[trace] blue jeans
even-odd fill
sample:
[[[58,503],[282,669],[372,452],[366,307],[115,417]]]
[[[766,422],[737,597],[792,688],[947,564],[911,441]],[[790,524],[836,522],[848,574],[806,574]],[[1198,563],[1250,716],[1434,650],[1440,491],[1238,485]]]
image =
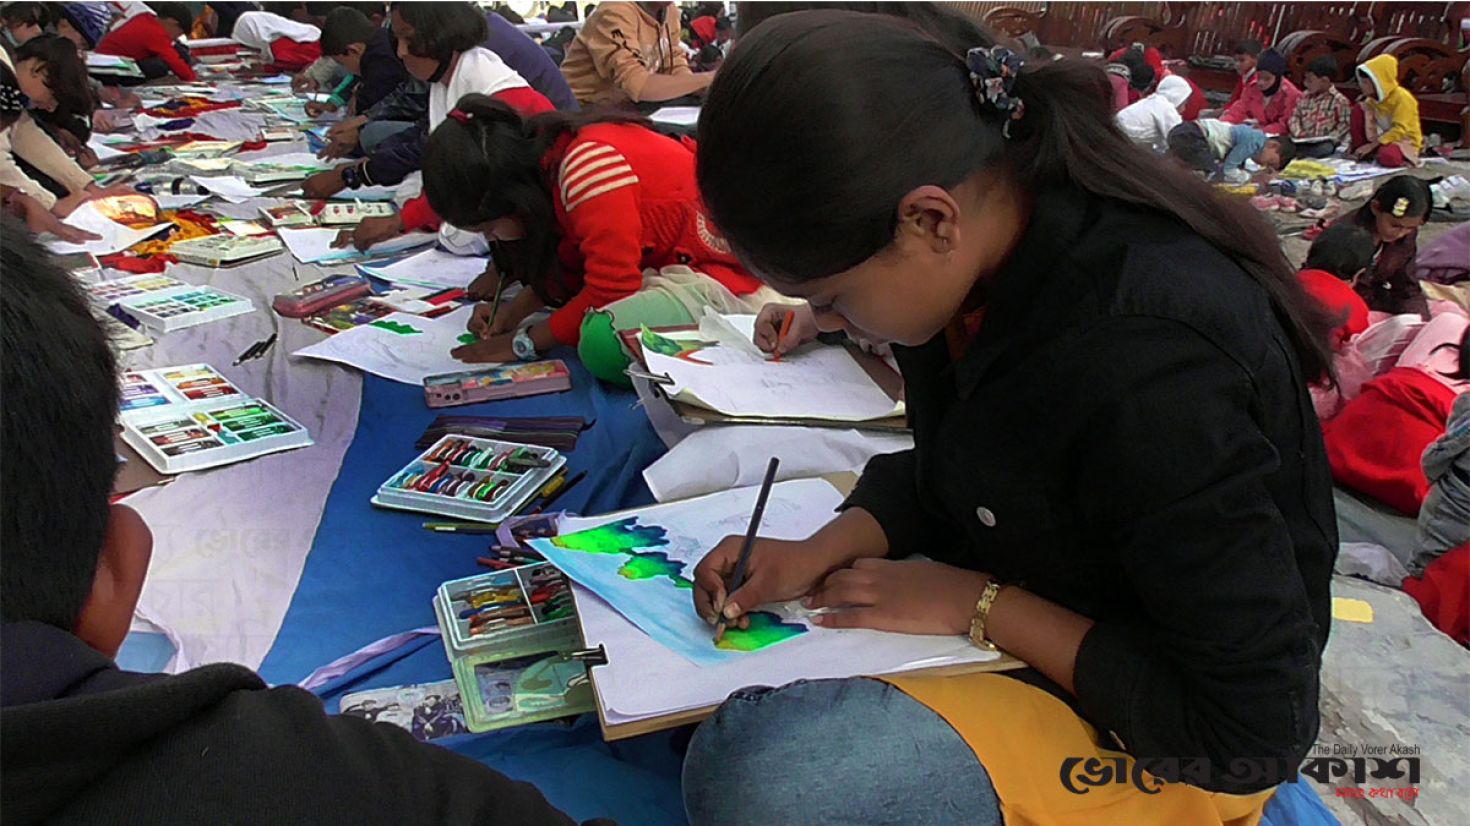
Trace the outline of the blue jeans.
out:
[[[359,131],[359,146],[364,154],[370,154],[386,139],[400,132],[416,127],[415,122],[399,121],[372,121],[363,125]]]
[[[745,688],[734,693],[694,734],[684,762],[682,784],[686,811],[693,826],[744,826],[748,824],[966,824],[970,826],[999,826],[1002,821],[997,797],[987,774],[968,745],[943,718],[890,684],[865,678],[799,681],[780,688]]]

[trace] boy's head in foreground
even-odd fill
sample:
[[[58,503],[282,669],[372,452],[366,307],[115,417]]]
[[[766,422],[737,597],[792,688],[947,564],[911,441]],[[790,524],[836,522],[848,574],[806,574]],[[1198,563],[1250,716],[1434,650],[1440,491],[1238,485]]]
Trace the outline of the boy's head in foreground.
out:
[[[57,267],[19,224],[6,219],[0,234],[0,368],[3,402],[0,406],[0,445],[5,457],[0,474],[0,613],[5,622],[36,620],[71,632],[98,651],[114,657],[128,630],[150,558],[153,538],[139,516],[131,508],[107,504],[117,468],[113,437],[119,394],[113,354],[76,281]]]

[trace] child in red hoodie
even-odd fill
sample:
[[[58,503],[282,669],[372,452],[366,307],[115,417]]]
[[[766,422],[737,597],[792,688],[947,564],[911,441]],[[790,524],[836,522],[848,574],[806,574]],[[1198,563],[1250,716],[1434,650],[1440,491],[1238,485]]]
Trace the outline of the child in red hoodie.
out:
[[[155,60],[181,80],[196,81],[196,74],[175,46],[176,41],[192,28],[192,19],[186,4],[175,2],[146,4],[139,2],[113,3],[120,9],[121,15],[98,44],[96,50],[100,54],[128,57],[140,62]]]

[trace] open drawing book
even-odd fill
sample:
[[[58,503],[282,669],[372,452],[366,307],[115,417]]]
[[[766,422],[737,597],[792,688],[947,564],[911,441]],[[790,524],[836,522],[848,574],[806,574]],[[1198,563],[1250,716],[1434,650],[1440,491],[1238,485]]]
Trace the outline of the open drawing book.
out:
[[[640,341],[649,373],[668,377],[671,383],[663,388],[671,399],[731,416],[859,422],[869,422],[903,415],[903,403],[886,393],[846,347],[810,343],[774,361],[750,343],[755,316],[707,316],[696,339],[669,337],[645,330]]]
[[[572,577],[582,635],[589,647],[602,646],[608,662],[591,670],[605,732],[610,740],[696,720],[744,685],[781,685],[795,680],[890,674],[939,667],[994,668],[1002,664],[1000,655],[973,647],[964,637],[906,635],[858,629],[826,629],[809,623],[806,612],[795,604],[762,607],[761,631],[725,650],[715,648],[711,628],[694,614],[691,590],[680,584],[709,549],[727,534],[744,532],[758,489],[745,487],[694,499],[595,517],[562,519],[559,538],[533,541],[532,546]],[[779,483],[772,488],[760,535],[785,539],[803,539],[831,519],[842,497],[827,481],[808,479]],[[619,540],[616,535],[642,537],[634,541]]]

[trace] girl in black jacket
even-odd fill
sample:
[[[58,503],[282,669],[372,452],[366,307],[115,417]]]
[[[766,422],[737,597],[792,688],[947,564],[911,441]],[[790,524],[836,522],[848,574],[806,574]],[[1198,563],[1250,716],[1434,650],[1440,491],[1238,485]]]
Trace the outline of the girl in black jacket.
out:
[[[762,603],[806,597],[822,626],[965,636],[1013,655],[1030,667],[1015,679],[997,674],[827,681],[738,694],[696,733],[685,766],[685,801],[694,822],[999,822],[997,806],[1052,822],[1225,822],[1260,810],[1272,785],[1292,776],[1317,734],[1318,666],[1330,621],[1328,585],[1337,544],[1327,462],[1305,385],[1329,370],[1328,329],[1260,219],[1130,143],[1113,127],[1105,74],[1076,60],[1024,68],[1016,55],[980,42],[965,55],[902,20],[840,11],[806,11],[766,20],[733,50],[702,111],[698,172],[705,203],[743,261],[773,287],[811,303],[816,327],[891,341],[904,375],[916,449],[873,458],[839,516],[805,542],[759,542],[740,591],[725,593],[740,539],[719,544],[696,569],[696,610],[736,621]],[[1076,793],[1078,759],[1118,757],[1119,781]],[[956,759],[948,747],[962,739],[979,762]]]

